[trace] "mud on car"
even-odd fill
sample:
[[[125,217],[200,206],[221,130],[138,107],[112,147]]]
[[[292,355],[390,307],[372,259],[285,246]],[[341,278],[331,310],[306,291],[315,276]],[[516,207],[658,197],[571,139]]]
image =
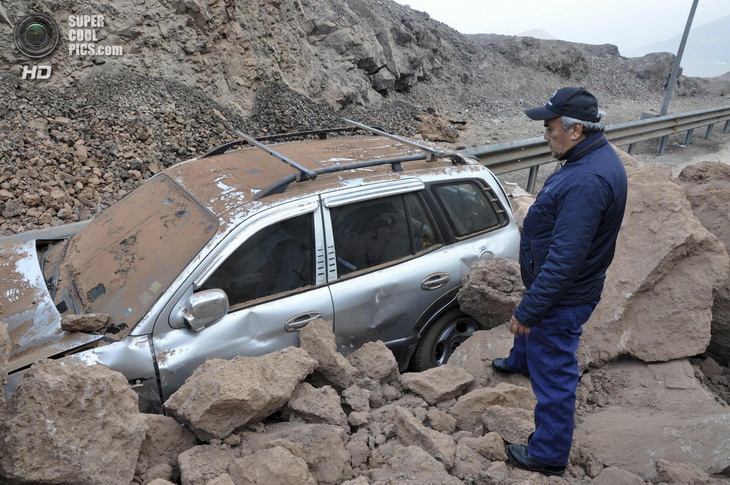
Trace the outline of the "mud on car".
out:
[[[0,238],[0,287],[5,298],[0,308],[0,320],[7,322],[13,344],[6,395],[13,391],[25,369],[38,359],[71,356],[89,364],[100,363],[123,373],[140,396],[140,409],[156,410],[205,359],[260,355],[299,344],[299,330],[319,317],[332,323],[339,351],[346,355],[369,341],[381,340],[393,351],[402,369],[421,370],[445,363],[455,348],[478,328],[478,323],[460,311],[455,294],[473,263],[482,258],[517,257],[519,234],[507,197],[496,177],[479,162],[349,121],[366,135],[332,129],[302,134],[297,141],[261,140],[245,135],[198,158],[174,165],[154,176],[91,221]],[[101,332],[69,332],[60,328],[64,314],[108,314],[108,326]]]

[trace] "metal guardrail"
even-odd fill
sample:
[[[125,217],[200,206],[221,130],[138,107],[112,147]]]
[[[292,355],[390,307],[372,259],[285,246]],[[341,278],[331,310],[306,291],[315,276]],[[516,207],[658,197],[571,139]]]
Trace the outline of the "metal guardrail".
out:
[[[681,132],[687,132],[684,144],[688,145],[695,129],[707,126],[705,138],[709,138],[716,123],[725,122],[723,133],[730,132],[730,106],[633,121],[606,126],[607,139],[618,146],[629,145],[629,154],[635,143],[646,140],[663,137]],[[519,141],[461,150],[460,153],[477,159],[497,175],[526,169],[530,170],[526,190],[534,193],[539,165],[555,162],[548,148],[547,143],[543,138],[532,138]]]

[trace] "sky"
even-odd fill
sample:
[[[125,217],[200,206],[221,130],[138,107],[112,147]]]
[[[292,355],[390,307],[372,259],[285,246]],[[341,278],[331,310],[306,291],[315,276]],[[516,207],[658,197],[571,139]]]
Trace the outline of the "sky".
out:
[[[396,0],[400,4],[409,5],[412,9],[426,12],[432,17],[465,34],[485,33],[508,35],[516,35],[534,29],[541,29],[561,40],[592,44],[613,44],[618,46],[621,53],[682,34],[694,0],[584,0],[572,2],[558,2],[544,0]],[[698,27],[719,18],[730,15],[730,0],[699,0],[692,26]]]

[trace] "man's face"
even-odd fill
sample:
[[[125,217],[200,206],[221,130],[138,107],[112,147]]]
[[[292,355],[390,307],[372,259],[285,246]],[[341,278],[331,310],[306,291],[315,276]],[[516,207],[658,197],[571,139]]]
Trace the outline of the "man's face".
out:
[[[566,131],[563,127],[562,118],[554,118],[544,121],[545,130],[544,139],[548,141],[548,145],[554,158],[560,160],[562,156],[570,150],[574,146],[580,142],[582,138],[582,125],[578,124],[571,127]]]

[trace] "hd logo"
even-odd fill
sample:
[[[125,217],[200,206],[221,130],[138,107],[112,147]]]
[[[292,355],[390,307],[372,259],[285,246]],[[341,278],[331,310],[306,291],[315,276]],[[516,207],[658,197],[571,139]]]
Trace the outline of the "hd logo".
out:
[[[15,45],[22,54],[31,59],[40,59],[48,56],[54,51],[58,43],[60,35],[60,30],[56,22],[50,15],[43,13],[32,13],[20,19],[14,28],[14,37]],[[21,79],[48,79],[52,72],[52,65],[23,65]]]

